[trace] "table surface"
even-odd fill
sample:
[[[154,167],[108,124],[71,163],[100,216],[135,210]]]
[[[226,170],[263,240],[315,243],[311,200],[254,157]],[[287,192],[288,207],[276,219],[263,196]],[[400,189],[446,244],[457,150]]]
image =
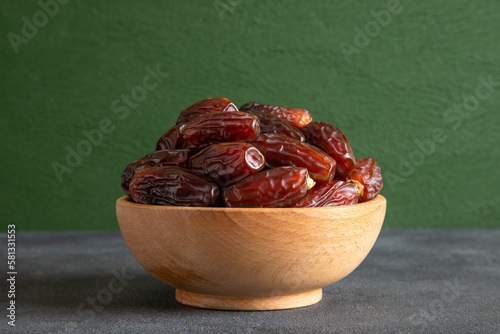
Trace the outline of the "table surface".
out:
[[[346,278],[324,289],[323,301],[311,306],[292,310],[244,312],[205,310],[181,305],[175,301],[173,289],[152,277],[139,266],[129,251],[119,232],[19,232],[16,237],[16,328],[7,325],[6,310],[4,306],[0,332],[41,333],[368,333],[500,333],[500,229],[453,229],[389,230],[384,229],[371,252],[362,264]],[[0,235],[2,259],[7,259],[6,233]],[[2,284],[2,301],[8,293]]]

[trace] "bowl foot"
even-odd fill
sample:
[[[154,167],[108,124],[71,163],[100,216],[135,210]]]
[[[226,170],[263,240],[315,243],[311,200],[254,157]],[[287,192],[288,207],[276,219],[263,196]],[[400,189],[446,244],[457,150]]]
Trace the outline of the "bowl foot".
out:
[[[264,297],[226,297],[207,295],[192,293],[177,289],[176,292],[176,300],[185,305],[201,308],[224,310],[269,310],[288,309],[302,307],[312,305],[318,302],[322,299],[322,288],[295,294]]]

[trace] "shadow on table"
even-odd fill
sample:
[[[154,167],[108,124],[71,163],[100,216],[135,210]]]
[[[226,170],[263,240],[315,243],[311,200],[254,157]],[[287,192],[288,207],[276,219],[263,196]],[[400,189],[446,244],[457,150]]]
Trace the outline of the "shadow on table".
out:
[[[142,270],[126,273],[117,270],[108,275],[88,274],[77,277],[71,276],[40,280],[28,279],[19,282],[19,305],[27,305],[37,308],[50,308],[59,313],[75,314],[86,317],[102,314],[107,316],[114,313],[122,315],[133,312],[135,317],[145,313],[149,316],[156,313],[164,315],[191,310],[186,315],[204,312],[226,312],[228,311],[206,310],[182,305],[175,300],[175,289],[161,282]],[[300,310],[310,310],[323,306],[324,300],[317,304]]]
[[[138,271],[130,272],[121,271],[117,269],[105,275],[91,273],[78,276],[69,276],[39,279],[32,278],[24,279],[19,276],[18,285],[18,304],[39,307],[55,307],[63,309],[73,309],[84,313],[90,310],[100,312],[106,309],[113,310],[128,309],[153,309],[164,312],[169,310],[187,307],[175,302],[175,289],[157,280],[145,272]]]

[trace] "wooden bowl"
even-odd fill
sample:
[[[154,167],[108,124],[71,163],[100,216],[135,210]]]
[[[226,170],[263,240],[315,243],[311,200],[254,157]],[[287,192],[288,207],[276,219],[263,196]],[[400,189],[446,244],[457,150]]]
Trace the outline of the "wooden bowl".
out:
[[[131,252],[144,269],[158,279],[175,288],[177,301],[183,304],[203,308],[233,310],[264,310],[293,308],[311,305],[320,301],[322,297],[322,288],[342,279],[354,270],[368,254],[375,242],[381,229],[385,215],[386,199],[379,194],[375,199],[365,203],[347,206],[316,208],[214,208],[161,206],[133,203],[128,196],[117,199],[117,216],[123,237]]]

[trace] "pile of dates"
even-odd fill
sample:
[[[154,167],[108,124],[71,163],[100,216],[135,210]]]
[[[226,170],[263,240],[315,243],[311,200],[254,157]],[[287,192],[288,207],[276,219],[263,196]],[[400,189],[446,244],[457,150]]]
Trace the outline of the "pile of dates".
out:
[[[374,158],[356,159],[345,135],[335,125],[313,120],[308,110],[269,105],[252,102],[246,103],[238,109],[229,99],[220,97],[201,100],[181,112],[175,125],[159,138],[155,151],[129,164],[121,176],[121,187],[135,202],[144,204],[205,207],[210,206],[245,207],[310,207],[350,205],[371,200],[380,192],[383,186],[381,171]]]

